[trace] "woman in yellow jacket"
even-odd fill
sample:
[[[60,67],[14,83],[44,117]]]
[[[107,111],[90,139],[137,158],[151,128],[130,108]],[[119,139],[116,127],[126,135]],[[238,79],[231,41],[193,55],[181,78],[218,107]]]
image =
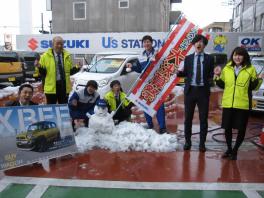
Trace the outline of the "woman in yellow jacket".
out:
[[[120,82],[117,80],[115,80],[110,83],[111,90],[108,92],[106,94],[104,98],[108,104],[109,112],[115,111],[117,110],[117,112],[115,114],[113,118],[113,119],[118,121],[118,123],[119,123],[126,120],[129,121],[132,113],[131,108],[134,105],[126,99],[126,95],[122,90]],[[118,110],[117,109],[118,107],[121,103],[123,101],[122,105],[121,106]]]
[[[222,114],[222,126],[225,130],[225,135],[227,146],[227,150],[222,156],[222,158],[229,158],[236,161],[238,149],[242,143],[244,139],[249,115],[249,110],[251,109],[252,101],[252,90],[257,90],[260,86],[262,82],[262,79],[258,77],[254,66],[251,65],[250,58],[248,53],[245,48],[240,47],[236,47],[233,51],[231,55],[230,60],[227,64],[223,69],[221,73],[221,67],[216,67],[214,71],[215,75],[215,79],[216,83],[219,87],[224,89],[223,93],[222,102],[223,113]],[[237,129],[238,133],[234,147],[232,149],[232,129]]]

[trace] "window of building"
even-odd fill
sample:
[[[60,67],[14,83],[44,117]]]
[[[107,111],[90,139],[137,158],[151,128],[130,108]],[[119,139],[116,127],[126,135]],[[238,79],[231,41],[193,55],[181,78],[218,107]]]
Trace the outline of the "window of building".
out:
[[[223,28],[219,27],[211,27],[210,29],[209,27],[209,32],[223,32]]]
[[[73,2],[73,19],[76,20],[86,20],[86,2]]]
[[[240,15],[241,11],[241,3],[237,5],[235,12],[235,16],[238,17]]]
[[[264,30],[264,14],[261,15],[260,24],[260,30]]]
[[[129,0],[119,0],[119,8],[129,8]]]

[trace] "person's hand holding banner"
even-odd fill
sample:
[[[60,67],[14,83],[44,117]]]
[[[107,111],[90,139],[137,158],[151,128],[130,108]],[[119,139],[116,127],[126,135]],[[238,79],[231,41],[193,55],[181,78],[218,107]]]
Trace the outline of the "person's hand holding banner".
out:
[[[220,76],[221,72],[221,68],[222,67],[218,66],[214,68],[214,75],[218,77]]]

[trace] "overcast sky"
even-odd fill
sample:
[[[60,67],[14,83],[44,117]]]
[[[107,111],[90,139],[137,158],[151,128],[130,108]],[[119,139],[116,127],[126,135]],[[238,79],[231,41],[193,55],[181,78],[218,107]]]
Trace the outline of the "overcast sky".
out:
[[[228,21],[232,16],[232,11],[231,7],[226,6],[222,6],[223,2],[228,0],[182,0],[182,4],[174,4],[172,8],[174,10],[181,10],[186,16],[189,20],[201,27],[203,27],[213,22],[217,22]],[[1,0],[0,3],[0,45],[4,45],[3,44],[4,33],[8,33],[14,35],[19,34],[19,26],[23,26],[23,24],[19,24],[19,1],[23,2],[25,0]],[[44,13],[44,29],[49,31],[49,20],[51,20],[51,12],[46,10],[46,0],[32,0],[32,33],[40,33],[38,32],[41,28],[41,13]],[[30,10],[27,11],[30,13]]]
[[[230,6],[223,6],[229,1],[227,0],[182,0],[182,3],[173,4],[172,10],[181,10],[186,16],[190,21],[203,28],[204,27],[209,24],[213,22],[225,22],[229,21],[232,17],[232,7]]]

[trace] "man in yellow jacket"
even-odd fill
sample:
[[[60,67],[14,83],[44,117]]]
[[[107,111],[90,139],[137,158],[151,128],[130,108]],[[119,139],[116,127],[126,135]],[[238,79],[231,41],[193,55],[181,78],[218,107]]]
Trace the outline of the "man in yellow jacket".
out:
[[[115,80],[110,83],[111,90],[108,92],[106,94],[104,98],[108,104],[109,112],[115,111],[117,110],[113,118],[113,119],[118,121],[118,123],[119,123],[126,120],[129,121],[130,118],[132,113],[131,110],[132,105],[133,107],[133,103],[129,102],[126,98],[126,95],[122,90],[120,82],[117,80]],[[117,109],[120,104],[123,101],[122,105],[118,110]]]
[[[52,41],[53,47],[49,49],[41,56],[40,61],[36,65],[38,68],[41,75],[44,79],[44,91],[46,98],[48,104],[63,104],[67,103],[69,94],[71,90],[70,75],[75,73],[80,69],[72,66],[72,61],[70,53],[63,49],[64,42],[61,36],[55,36]]]

